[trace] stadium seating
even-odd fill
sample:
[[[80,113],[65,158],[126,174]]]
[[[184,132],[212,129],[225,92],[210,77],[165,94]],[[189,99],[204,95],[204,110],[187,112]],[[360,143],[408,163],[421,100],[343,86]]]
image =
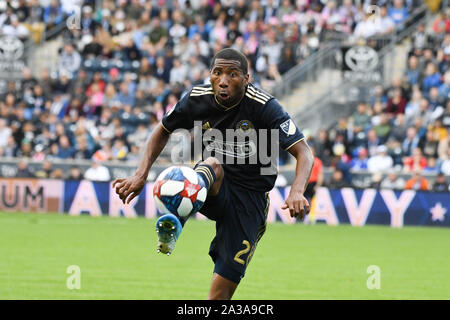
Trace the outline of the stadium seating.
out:
[[[51,77],[46,69],[40,75],[25,75],[20,88],[12,82],[0,97],[0,157],[13,157],[26,156],[36,160],[43,156],[58,158],[58,154],[81,160],[87,160],[100,151],[107,160],[126,161],[137,158],[139,147],[130,137],[136,134],[140,124],[139,135],[148,137],[153,127],[178,99],[194,85],[208,81],[208,64],[213,54],[223,47],[229,46],[242,50],[250,61],[252,82],[269,91],[281,81],[284,73],[316,52],[325,42],[356,35],[386,34],[390,32],[404,28],[403,22],[417,5],[418,1],[363,1],[361,6],[354,5],[355,1],[321,1],[317,0],[295,1],[282,0],[242,1],[123,1],[104,0],[99,7],[97,1],[76,1],[72,3],[55,0],[40,6],[38,1],[20,2],[19,7],[8,6],[0,9],[0,28],[11,26],[10,15],[17,15],[19,22],[30,25],[38,21],[48,29],[65,22],[60,18],[79,13],[79,26],[74,29],[61,28],[61,33],[51,36],[62,38],[64,42],[60,55],[58,72]],[[366,125],[360,130],[351,129],[351,119],[356,120],[357,114],[343,121],[342,128],[328,132],[328,141],[319,142],[317,137],[310,138],[310,142],[324,152],[320,156],[326,165],[350,172],[352,160],[360,154],[361,148],[369,149],[368,132],[374,128],[378,140],[377,145],[385,145],[397,168],[403,171],[403,159],[410,155],[405,153],[398,154],[398,138],[407,133],[398,131],[400,118],[392,108],[398,104],[393,95],[397,85],[401,92],[406,116],[417,113],[426,123],[418,124],[421,133],[419,146],[437,170],[448,167],[449,93],[450,77],[448,69],[450,51],[449,18],[443,9],[436,17],[432,28],[424,34],[421,29],[411,36],[417,46],[409,55],[418,55],[418,74],[410,70],[400,82],[383,86],[382,91],[364,111],[368,118]],[[367,7],[374,3],[386,6],[386,15],[369,25]],[[412,96],[415,92],[429,102],[429,110],[420,110]],[[67,136],[72,151],[60,153],[62,136]],[[429,146],[436,142],[440,153],[432,157],[427,153]],[[428,143],[425,138],[426,131],[433,131],[436,140]],[[80,139],[85,141],[88,152],[80,152]],[[431,88],[437,88],[438,99],[434,98]],[[396,141],[388,134],[396,130]],[[45,42],[45,37],[35,35],[34,38]],[[332,139],[339,134],[343,137],[342,141]],[[426,66],[432,61],[436,71]],[[420,79],[417,87],[413,79]],[[34,130],[27,129],[33,124]],[[423,170],[433,170],[428,166]]]

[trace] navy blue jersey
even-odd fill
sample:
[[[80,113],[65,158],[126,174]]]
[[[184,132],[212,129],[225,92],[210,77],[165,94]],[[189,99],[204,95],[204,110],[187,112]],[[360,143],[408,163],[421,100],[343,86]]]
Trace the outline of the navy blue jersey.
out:
[[[180,128],[187,129],[192,129],[195,124],[201,124],[203,136],[202,150],[204,159],[206,152],[222,161],[223,167],[228,179],[237,184],[251,190],[267,192],[273,188],[276,177],[276,171],[262,171],[263,168],[274,167],[273,161],[269,163],[269,157],[274,154],[278,154],[279,147],[287,150],[295,144],[305,138],[290,117],[274,97],[250,83],[247,87],[244,98],[236,105],[227,108],[216,101],[211,85],[196,86],[179,101],[174,108],[165,115],[162,120],[163,127],[170,133]],[[221,137],[211,136],[210,132],[218,132],[222,132]],[[272,129],[277,133],[274,137]],[[234,130],[234,136],[229,133]],[[247,135],[250,131],[254,135]],[[273,141],[277,134],[277,140]]]

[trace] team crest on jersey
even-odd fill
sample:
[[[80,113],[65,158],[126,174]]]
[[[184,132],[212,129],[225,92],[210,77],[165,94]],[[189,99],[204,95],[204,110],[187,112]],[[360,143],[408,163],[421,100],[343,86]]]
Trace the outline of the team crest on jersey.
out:
[[[281,124],[280,123],[280,127],[284,133],[288,136],[295,134],[296,130],[296,127],[292,119],[289,119],[287,120]]]
[[[248,120],[242,120],[238,122],[236,126],[236,130],[238,130],[238,128],[241,132],[245,132],[250,129],[254,129],[254,127],[252,123]]]

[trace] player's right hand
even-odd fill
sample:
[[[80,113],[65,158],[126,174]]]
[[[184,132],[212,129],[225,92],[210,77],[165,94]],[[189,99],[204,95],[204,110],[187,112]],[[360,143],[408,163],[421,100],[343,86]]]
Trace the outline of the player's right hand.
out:
[[[294,218],[300,217],[300,220],[303,220],[305,216],[309,214],[310,210],[310,206],[308,201],[305,197],[302,192],[296,192],[291,187],[291,191],[285,202],[285,204],[280,208],[284,210],[289,208],[290,216]]]
[[[136,176],[126,178],[122,179],[117,179],[113,181],[112,187],[115,188],[115,192],[117,193],[124,204],[129,204],[135,197],[139,195],[139,194],[145,186],[146,180],[140,177]]]

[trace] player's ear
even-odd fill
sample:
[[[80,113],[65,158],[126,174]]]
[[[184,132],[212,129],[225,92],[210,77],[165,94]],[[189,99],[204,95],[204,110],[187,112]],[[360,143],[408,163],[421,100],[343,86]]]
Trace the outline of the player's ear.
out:
[[[244,75],[244,85],[247,86],[249,82],[249,74],[248,73]]]

